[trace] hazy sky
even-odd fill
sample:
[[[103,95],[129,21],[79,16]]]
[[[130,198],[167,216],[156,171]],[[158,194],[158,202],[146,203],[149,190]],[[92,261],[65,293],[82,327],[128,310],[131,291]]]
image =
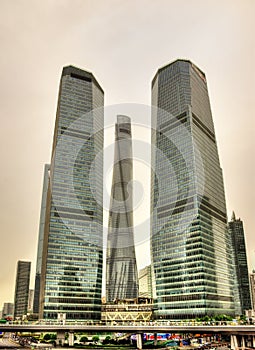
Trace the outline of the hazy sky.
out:
[[[13,301],[16,267],[17,260],[31,260],[33,275],[35,268],[39,218],[44,164],[50,160],[60,74],[64,65],[72,64],[93,72],[105,92],[105,105],[130,102],[150,105],[150,91],[151,81],[158,68],[178,58],[189,58],[206,73],[220,158],[224,176],[228,213],[235,209],[237,217],[241,217],[244,223],[247,240],[250,268],[255,268],[255,253],[254,214],[255,192],[254,173],[255,133],[254,129],[255,51],[254,33],[255,1],[251,0],[112,0],[103,1],[95,0],[0,0],[0,71],[1,131],[0,143],[1,159],[0,188],[1,193],[0,214],[1,234],[0,265],[0,308],[3,302]],[[148,244],[142,254],[138,254],[139,268],[150,262]]]

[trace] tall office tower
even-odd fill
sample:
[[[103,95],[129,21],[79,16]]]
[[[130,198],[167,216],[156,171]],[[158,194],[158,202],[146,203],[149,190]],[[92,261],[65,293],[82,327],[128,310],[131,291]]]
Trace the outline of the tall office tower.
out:
[[[254,269],[250,275],[250,283],[252,304],[252,309],[255,310],[255,271]]]
[[[60,86],[50,170],[50,180],[48,188],[45,218],[40,286],[39,318],[48,319],[62,318],[76,320],[83,319],[96,320],[101,318],[102,259],[103,211],[102,207],[103,195],[103,110],[104,92],[92,74],[73,66],[63,67]]]
[[[143,297],[152,298],[152,280],[151,269],[151,265],[145,267],[139,271],[139,297]]]
[[[234,292],[236,311],[237,314],[245,314],[245,310],[250,310],[252,306],[251,303],[251,297],[249,279],[249,275],[248,268],[246,251],[245,236],[244,232],[243,223],[240,219],[236,219],[234,211],[231,220],[228,224],[228,228],[231,236],[232,241],[232,245],[234,274],[235,290],[234,288],[235,294]]]
[[[42,261],[43,241],[44,237],[45,221],[46,206],[47,200],[47,195],[49,182],[50,170],[50,166],[49,164],[45,164],[44,169],[43,188],[42,192],[41,211],[40,213],[39,232],[38,240],[37,255],[36,271],[35,280],[34,295],[33,304],[33,313],[37,314],[39,313],[39,309],[40,287],[40,281],[41,277]]]
[[[23,316],[27,314],[28,308],[29,286],[30,280],[30,276],[31,262],[25,261],[18,261],[17,267],[16,280],[15,288],[14,307],[14,319],[18,318],[22,319]]]
[[[138,298],[138,278],[134,243],[133,222],[133,199],[132,186],[131,182],[133,178],[132,144],[131,127],[130,117],[119,115],[115,127],[115,140],[114,163],[112,185],[109,219],[107,243],[106,270],[106,299],[108,303],[118,299]]]
[[[205,74],[190,61],[179,59],[158,70],[152,82],[152,153],[152,180],[151,203],[151,238],[152,274],[156,284],[155,316],[168,319],[183,319],[201,317],[205,315],[234,314],[233,295],[231,288],[231,271],[230,267],[231,257],[229,250],[230,239],[227,230],[227,221],[222,171],[220,166]]]
[[[11,317],[11,318],[13,317],[14,305],[13,303],[7,302],[8,303],[4,303],[2,313],[2,318]]]
[[[34,289],[29,289],[28,304],[28,312],[31,312],[29,313],[33,312],[33,308],[34,296]]]

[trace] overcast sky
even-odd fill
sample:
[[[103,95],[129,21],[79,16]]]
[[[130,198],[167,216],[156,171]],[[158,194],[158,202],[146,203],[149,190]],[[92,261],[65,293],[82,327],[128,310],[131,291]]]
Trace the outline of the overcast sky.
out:
[[[178,58],[189,58],[206,73],[221,164],[223,170],[228,213],[234,212],[244,221],[249,257],[250,269],[255,268],[255,239],[254,214],[255,192],[254,174],[255,132],[254,109],[255,73],[254,69],[255,53],[254,32],[255,0],[128,0],[90,0],[0,0],[0,75],[1,125],[0,149],[1,155],[0,189],[1,193],[0,212],[1,245],[0,256],[0,308],[3,302],[13,301],[16,267],[17,260],[32,260],[32,277],[35,269],[39,218],[44,164],[50,161],[60,75],[63,66],[72,64],[93,72],[105,92],[105,105],[124,103],[150,104],[150,91],[151,81],[158,68]],[[149,244],[138,247],[138,263],[139,269],[149,263]]]

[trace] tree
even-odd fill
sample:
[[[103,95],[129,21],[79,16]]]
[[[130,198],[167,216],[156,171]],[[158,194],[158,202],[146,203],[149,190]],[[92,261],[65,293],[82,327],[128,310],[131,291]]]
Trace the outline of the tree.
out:
[[[57,337],[55,333],[46,333],[45,335],[44,333],[43,339],[44,341],[55,340],[56,340]]]
[[[107,335],[104,340],[103,343],[104,344],[109,344],[111,341],[111,336]]]
[[[97,343],[99,340],[100,339],[98,335],[94,335],[92,338],[92,341],[95,343]]]
[[[245,315],[240,315],[240,319],[239,317],[240,321],[240,323],[243,324],[247,324],[247,319]]]
[[[80,339],[80,342],[84,343],[88,342],[88,338],[86,336],[82,336]]]
[[[43,338],[46,342],[47,341],[51,339],[51,334],[50,333],[46,333]]]

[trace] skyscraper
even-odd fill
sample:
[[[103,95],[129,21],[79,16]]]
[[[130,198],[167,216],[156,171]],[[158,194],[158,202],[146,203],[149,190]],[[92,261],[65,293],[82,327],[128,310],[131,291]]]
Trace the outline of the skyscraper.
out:
[[[158,70],[152,82],[152,158],[151,229],[152,274],[156,284],[155,316],[162,318],[177,319],[194,318],[209,315],[234,313],[233,294],[231,290],[231,271],[230,267],[231,255],[229,250],[230,238],[226,229],[227,220],[222,172],[219,161],[217,146],[209,99],[205,74],[190,61],[179,59]]]
[[[30,276],[31,262],[25,261],[18,261],[17,265],[16,282],[15,287],[14,308],[14,319],[18,318],[22,319],[23,316],[27,314],[28,308],[29,286],[30,280]]]
[[[106,299],[108,303],[118,299],[138,298],[138,278],[134,243],[133,220],[133,199],[132,186],[131,182],[133,178],[132,144],[131,127],[130,117],[118,115],[115,127],[115,147],[113,175],[111,196],[108,231],[106,265]]]
[[[251,274],[250,272],[250,283],[251,293],[252,305],[252,309],[255,310],[255,270],[253,270]]]
[[[103,195],[103,109],[104,93],[93,74],[72,66],[63,67],[60,85],[50,170],[50,180],[48,188],[45,219],[40,287],[40,298],[39,317],[46,319],[55,319],[63,316],[67,319],[100,319],[101,311],[102,263],[102,243],[103,221],[102,203]]]
[[[245,315],[245,310],[249,310],[252,308],[251,299],[248,268],[246,251],[245,236],[244,232],[243,223],[240,219],[236,219],[234,211],[232,217],[232,218],[228,225],[228,226],[232,241],[233,262],[234,282],[235,289],[234,290],[236,313],[240,315],[241,314]]]
[[[33,308],[34,296],[34,291],[33,289],[29,289],[28,304],[28,312],[31,312],[29,313],[33,312]]]
[[[34,295],[33,306],[33,313],[37,314],[39,313],[39,309],[40,287],[41,274],[42,264],[42,259],[43,241],[44,237],[45,221],[46,207],[47,201],[47,197],[49,182],[50,170],[50,166],[49,164],[45,164],[44,169],[43,188],[42,192],[41,211],[40,213],[39,232],[38,240],[37,255],[36,271],[35,280]]]
[[[152,282],[151,269],[151,265],[145,267],[139,271],[139,297],[153,298],[152,297]]]
[[[5,303],[4,303],[2,311],[2,318],[11,317],[11,318],[13,317],[14,305],[13,303],[7,302]]]

